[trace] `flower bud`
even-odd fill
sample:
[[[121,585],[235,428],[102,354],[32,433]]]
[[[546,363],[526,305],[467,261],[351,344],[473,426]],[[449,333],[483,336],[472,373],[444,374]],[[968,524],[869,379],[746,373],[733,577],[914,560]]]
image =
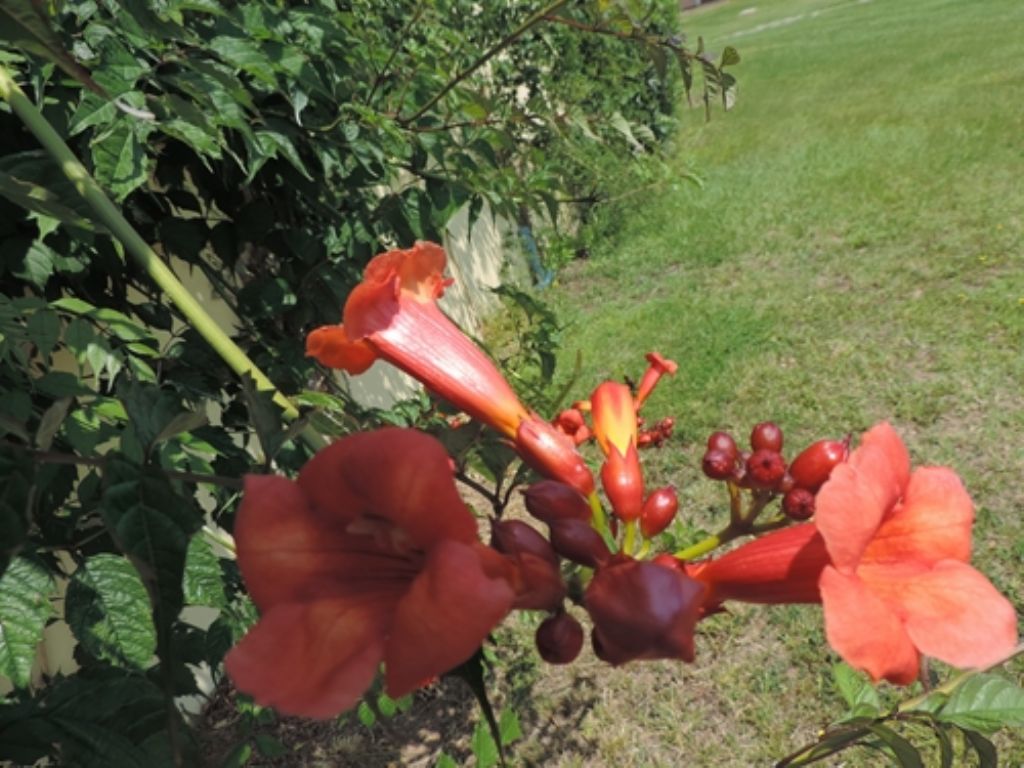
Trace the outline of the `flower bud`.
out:
[[[758,449],[753,452],[747,460],[746,467],[745,483],[749,486],[768,490],[773,489],[784,477],[786,470],[786,465],[781,455],[776,451],[765,449]]]
[[[592,510],[586,499],[573,488],[561,482],[553,480],[543,480],[529,486],[523,493],[527,509],[534,517],[548,524],[560,519],[577,519],[589,522],[592,515]]]
[[[753,428],[750,439],[751,448],[755,451],[760,450],[767,450],[777,452],[781,452],[783,444],[783,434],[781,428],[773,422],[768,421],[759,423]]]
[[[513,555],[523,552],[528,552],[557,566],[558,558],[550,543],[541,533],[525,522],[518,520],[503,520],[495,523],[492,528],[491,546],[498,551],[507,555]]]
[[[674,488],[667,486],[656,490],[649,495],[644,503],[640,519],[640,527],[644,537],[651,538],[665,530],[675,517],[678,509],[678,499]]]
[[[728,433],[723,431],[716,431],[709,436],[706,447],[708,451],[716,450],[722,452],[734,461],[739,455],[739,451],[736,443],[732,436]]]
[[[625,457],[613,446],[601,470],[601,481],[616,516],[623,521],[635,520],[640,516],[643,505],[643,479],[637,450],[634,445],[630,445]]]
[[[571,561],[584,566],[594,568],[607,561],[611,556],[608,547],[599,533],[591,527],[589,523],[578,519],[563,519],[554,521],[550,524],[551,544],[557,553]]]
[[[514,576],[511,580],[516,593],[514,608],[530,610],[554,610],[561,606],[567,592],[560,570],[559,560],[550,543],[537,531],[523,521],[507,520],[496,523],[492,530],[492,547],[507,557],[514,567]]]
[[[724,480],[733,477],[735,466],[735,456],[731,456],[724,451],[717,449],[710,449],[704,453],[702,461],[702,469],[705,475],[711,479],[718,480]]]
[[[807,520],[813,516],[815,509],[815,496],[813,492],[805,488],[795,487],[784,495],[782,503],[783,512],[791,519],[801,521]]]
[[[845,442],[825,439],[815,442],[799,454],[789,467],[789,471],[797,486],[813,492],[818,490],[828,478],[833,468],[847,459],[848,453],[848,446]]]
[[[582,648],[584,637],[583,629],[578,621],[567,613],[560,612],[544,620],[539,626],[536,632],[535,641],[539,654],[546,662],[554,664],[567,664],[573,661],[579,654]]]

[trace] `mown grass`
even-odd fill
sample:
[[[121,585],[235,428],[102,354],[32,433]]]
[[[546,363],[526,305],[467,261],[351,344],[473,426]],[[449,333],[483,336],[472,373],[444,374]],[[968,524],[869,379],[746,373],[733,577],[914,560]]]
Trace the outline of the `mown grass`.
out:
[[[641,374],[644,352],[655,348],[681,362],[680,375],[664,383],[648,405],[649,416],[675,415],[678,434],[666,448],[647,454],[649,482],[673,481],[681,487],[688,529],[713,528],[722,520],[722,492],[698,476],[699,457],[706,434],[721,427],[745,436],[754,422],[771,418],[783,425],[790,446],[861,430],[888,418],[906,438],[915,462],[952,465],[961,473],[978,506],[974,561],[1020,608],[1024,565],[1024,491],[1024,195],[1024,82],[1018,65],[1024,9],[1017,1],[904,0],[898,3],[825,0],[733,0],[685,16],[690,36],[702,35],[712,50],[732,43],[742,54],[738,107],[705,125],[698,109],[685,119],[671,160],[681,180],[631,198],[615,238],[588,243],[592,258],[566,267],[551,295],[566,326],[563,368],[568,370],[580,349],[584,366],[574,397],[585,396],[601,378]],[[588,655],[572,668],[530,679],[534,728],[558,714],[560,698],[577,678],[590,694],[574,711],[585,711],[561,751],[543,765],[764,765],[801,745],[843,710],[832,683],[817,608],[745,609],[701,624],[697,665],[654,664],[609,671]],[[1007,766],[1024,763],[1020,734],[1004,734],[1000,743]],[[529,761],[541,737],[528,729],[519,758]],[[846,765],[881,765],[878,753],[853,756]],[[685,171],[704,179],[702,190],[682,180]],[[1008,670],[1021,680],[1024,664]]]

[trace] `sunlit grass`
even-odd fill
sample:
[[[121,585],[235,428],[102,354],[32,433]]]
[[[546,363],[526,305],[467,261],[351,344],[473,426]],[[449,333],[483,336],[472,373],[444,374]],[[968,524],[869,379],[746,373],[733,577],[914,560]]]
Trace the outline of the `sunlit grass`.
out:
[[[950,464],[960,472],[978,505],[975,563],[1020,606],[1024,563],[1024,495],[1019,487],[1024,458],[1024,184],[1024,83],[1018,67],[1024,6],[1016,2],[776,0],[718,3],[684,17],[691,37],[702,35],[712,51],[730,43],[740,50],[740,99],[735,111],[704,124],[699,109],[685,119],[674,150],[676,170],[700,174],[703,190],[681,180],[636,197],[614,239],[588,243],[592,258],[564,269],[552,296],[567,327],[564,368],[583,350],[583,374],[573,396],[584,396],[601,377],[642,374],[644,352],[655,348],[681,362],[680,374],[665,382],[648,405],[649,416],[676,416],[678,436],[658,454],[647,454],[653,478],[677,482],[696,527],[715,526],[725,501],[696,471],[706,433],[725,426],[744,436],[754,422],[771,417],[781,423],[793,448],[822,436],[857,433],[880,419],[890,419],[906,439],[916,463]],[[743,610],[702,625],[697,666],[633,666],[609,673],[584,667],[563,674],[597,675],[598,689],[579,725],[589,756],[570,746],[561,765],[762,765],[799,746],[842,710],[830,682],[819,612],[811,607],[770,610]],[[1002,739],[1007,766],[1024,761],[1024,746]],[[878,765],[878,755],[861,755],[848,764]],[[565,685],[560,673],[536,687]]]

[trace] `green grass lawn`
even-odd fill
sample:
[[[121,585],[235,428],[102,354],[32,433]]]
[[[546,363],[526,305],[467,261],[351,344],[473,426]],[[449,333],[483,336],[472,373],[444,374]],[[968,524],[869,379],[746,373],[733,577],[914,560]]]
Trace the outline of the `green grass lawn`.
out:
[[[582,397],[602,378],[642,374],[644,351],[657,349],[681,363],[679,376],[665,382],[647,406],[648,416],[675,415],[678,433],[666,448],[647,454],[649,482],[672,481],[680,485],[688,529],[710,529],[722,522],[724,497],[698,474],[703,439],[717,427],[746,435],[754,422],[771,418],[784,426],[790,446],[861,430],[882,419],[891,420],[907,441],[915,462],[955,466],[978,504],[974,563],[1021,607],[1024,562],[1024,159],[1024,79],[1020,68],[1024,6],[1017,0],[900,0],[772,0],[771,4],[738,0],[713,4],[684,17],[689,36],[702,35],[711,50],[734,44],[742,55],[738,106],[705,124],[699,109],[686,116],[672,153],[680,181],[636,196],[615,239],[589,243],[591,259],[564,268],[552,297],[566,326],[563,369],[582,351],[583,372],[573,396]],[[655,664],[608,671],[588,654],[574,667],[522,683],[535,697],[520,755],[547,765],[763,765],[803,744],[843,709],[833,687],[817,608],[744,609],[701,625],[697,665]],[[551,715],[573,730],[552,757],[543,728]],[[1006,765],[1024,764],[1021,734],[1004,734],[999,742]],[[862,753],[843,765],[881,765],[879,754]],[[702,190],[681,179],[687,171],[704,179]],[[1024,664],[1007,670],[1021,680]]]

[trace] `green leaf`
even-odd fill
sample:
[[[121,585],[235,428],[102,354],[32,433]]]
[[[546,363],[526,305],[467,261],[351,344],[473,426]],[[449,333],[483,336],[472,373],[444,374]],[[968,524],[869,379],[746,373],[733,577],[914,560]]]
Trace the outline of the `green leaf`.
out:
[[[991,741],[981,734],[975,731],[966,729],[961,729],[967,741],[977,754],[979,759],[979,764],[978,768],[998,768],[998,755],[996,747]]]
[[[220,560],[214,553],[208,540],[203,535],[194,535],[189,543],[186,558],[184,578],[184,596],[187,604],[223,608],[227,606]]]
[[[91,231],[95,229],[93,223],[68,205],[64,197],[58,192],[27,179],[19,178],[0,170],[0,195],[12,202],[32,212],[50,217],[68,225]]]
[[[29,338],[37,348],[38,352],[42,357],[47,358],[55,347],[60,335],[60,320],[56,312],[45,310],[39,310],[31,315],[27,321],[26,328]]]
[[[27,454],[14,448],[0,448],[0,477],[5,478],[0,485],[0,577],[4,574],[11,559],[20,549],[28,533],[29,516],[28,509],[35,468]]]
[[[499,721],[499,731],[502,745],[505,746],[522,737],[522,733],[518,717],[514,711],[510,709],[505,709],[501,714]]]
[[[65,397],[57,400],[49,406],[42,416],[35,438],[36,447],[41,450],[48,450],[52,444],[53,439],[63,423],[73,398]]]
[[[194,414],[184,412],[178,395],[171,389],[150,384],[134,382],[128,385],[118,388],[118,394],[127,412],[129,420],[140,445],[147,451],[166,433],[183,423],[182,416],[187,423],[193,423]]]
[[[77,62],[65,49],[61,40],[51,27],[49,19],[44,10],[49,5],[31,0],[0,0],[0,39],[13,43],[15,48],[19,48],[52,61],[68,74],[96,93],[104,94],[103,90],[91,77],[88,71]]]
[[[183,607],[183,574],[190,535],[201,525],[201,517],[188,501],[177,494],[165,476],[145,474],[143,468],[115,455],[108,458],[105,476],[106,488],[100,503],[101,517],[120,548],[130,559],[142,578],[150,597],[158,632],[168,627]]]
[[[143,141],[151,126],[140,127],[139,123],[123,118],[111,129],[93,142],[92,151],[95,179],[119,202],[146,181],[149,173],[149,165]]]
[[[51,371],[33,382],[35,389],[42,393],[54,398],[62,398],[83,395],[94,394],[93,390],[81,383],[77,377],[70,373],[58,371]]]
[[[891,728],[881,724],[874,724],[868,727],[872,734],[879,738],[892,753],[901,768],[925,768],[920,753],[914,745]]]
[[[719,67],[731,66],[740,63],[741,58],[737,50],[732,46],[726,46],[722,52],[720,60]]]
[[[458,763],[450,756],[446,753],[441,753],[439,756],[434,768],[458,768]]]
[[[151,662],[156,648],[156,636],[151,617],[151,608],[145,587],[130,562],[122,557],[110,554],[99,554],[91,558],[74,572],[68,588],[65,607],[67,621],[78,640],[90,654],[118,665],[143,668]]]
[[[23,688],[29,684],[38,646],[41,641],[45,625],[52,613],[50,601],[54,588],[50,575],[39,565],[20,557],[15,559],[0,580],[0,675],[8,678],[16,687]]]
[[[982,673],[970,677],[952,693],[949,699],[937,714],[937,719],[963,728],[985,732],[993,732],[1004,726],[1016,727],[1024,726],[1024,689],[996,674]]]
[[[365,727],[370,728],[375,724],[377,719],[372,707],[366,702],[362,701],[357,708],[357,716],[359,720]]]
[[[876,690],[865,675],[859,673],[843,662],[833,665],[833,675],[837,690],[846,703],[853,717],[878,715],[881,707],[880,699]]]
[[[396,701],[385,693],[381,693],[378,697],[376,703],[377,710],[385,717],[391,717],[395,715],[397,711]]]
[[[472,752],[476,759],[476,763],[479,768],[490,768],[499,761],[499,750],[488,724],[483,720],[479,720],[476,725],[471,740],[471,746]]]

